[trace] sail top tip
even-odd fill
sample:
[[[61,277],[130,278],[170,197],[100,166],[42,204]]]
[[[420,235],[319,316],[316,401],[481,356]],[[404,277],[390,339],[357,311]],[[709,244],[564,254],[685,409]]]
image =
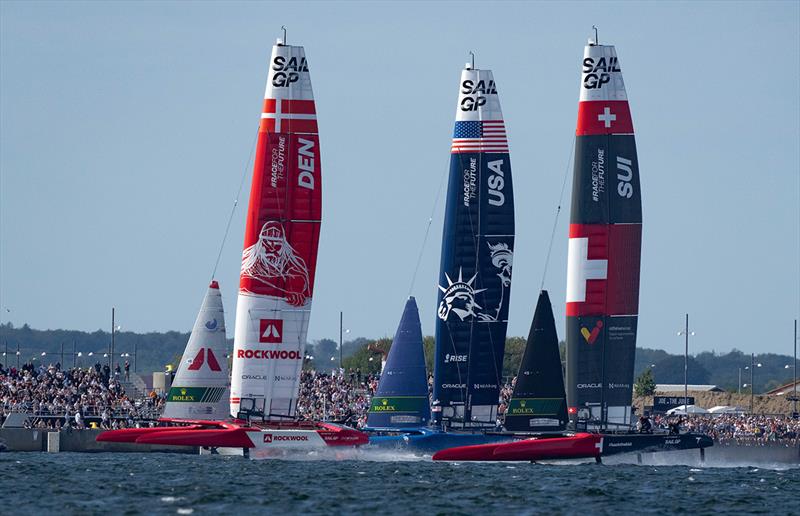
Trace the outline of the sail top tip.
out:
[[[209,286],[209,288],[215,289],[219,289],[219,285],[217,281],[216,280],[212,280]]]

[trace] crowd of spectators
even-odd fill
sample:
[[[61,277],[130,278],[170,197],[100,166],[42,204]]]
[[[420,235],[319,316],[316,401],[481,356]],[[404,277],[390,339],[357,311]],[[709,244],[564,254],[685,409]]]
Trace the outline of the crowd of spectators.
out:
[[[302,371],[301,376],[300,389],[297,413],[302,420],[324,420],[337,422],[361,428],[365,425],[371,398],[377,388],[378,382],[378,377],[370,374],[363,375],[359,369],[346,371],[336,371],[331,374],[313,371]]]
[[[157,411],[163,402],[159,397],[152,397],[138,402],[129,398],[120,382],[119,368],[113,373],[108,365],[102,366],[98,363],[89,368],[62,369],[61,364],[39,365],[28,363],[19,368],[0,366],[0,424],[14,411],[34,416],[25,420],[26,426],[54,429],[71,428],[81,429],[93,425],[105,428],[119,428],[133,425],[147,413]]]
[[[681,430],[704,433],[710,435],[716,442],[760,445],[778,442],[796,445],[800,443],[800,419],[795,419],[782,415],[719,414],[717,415],[695,415],[683,416],[681,420]],[[663,428],[668,425],[669,417],[656,416],[653,421],[656,427]]]
[[[139,426],[156,417],[163,407],[166,397],[152,392],[141,400],[131,400],[121,385],[119,367],[115,371],[98,363],[89,368],[62,369],[59,364],[45,366],[28,363],[18,369],[0,364],[0,425],[11,412],[32,414],[25,424],[36,428],[49,429],[81,429],[91,425],[111,429]],[[302,371],[297,414],[301,419],[333,421],[361,428],[365,426],[371,399],[378,387],[378,376],[352,370],[328,372]],[[716,442],[760,445],[778,442],[800,445],[800,420],[778,415],[718,414],[675,417],[655,415],[650,421],[654,430],[668,430],[671,425],[679,424],[681,430],[709,434]],[[499,402],[500,423],[513,391],[514,378],[500,389]]]

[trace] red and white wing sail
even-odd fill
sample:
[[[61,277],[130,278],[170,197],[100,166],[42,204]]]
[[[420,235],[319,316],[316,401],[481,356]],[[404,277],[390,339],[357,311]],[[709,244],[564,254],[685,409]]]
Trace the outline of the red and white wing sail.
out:
[[[266,414],[290,416],[295,412],[312,299],[321,217],[321,170],[316,112],[308,68],[303,47],[278,44],[273,47],[258,138],[245,235],[236,318],[231,387],[231,414],[236,416],[241,407],[262,411]]]

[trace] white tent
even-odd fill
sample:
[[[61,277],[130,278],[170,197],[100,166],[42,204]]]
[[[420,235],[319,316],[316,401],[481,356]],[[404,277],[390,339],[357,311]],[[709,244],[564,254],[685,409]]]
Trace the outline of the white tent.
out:
[[[746,409],[741,407],[729,406],[715,406],[708,410],[709,413],[714,414],[738,414],[747,413]]]
[[[677,415],[696,414],[708,414],[709,411],[701,407],[694,405],[688,405],[688,407],[684,405],[679,406],[671,409],[666,412],[667,415]]]

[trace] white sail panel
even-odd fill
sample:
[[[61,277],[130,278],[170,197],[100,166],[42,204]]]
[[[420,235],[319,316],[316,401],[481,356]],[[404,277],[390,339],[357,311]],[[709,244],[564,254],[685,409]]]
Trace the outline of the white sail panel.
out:
[[[228,382],[227,343],[222,299],[217,281],[212,281],[205,296],[168,395],[166,405],[162,414],[162,418],[220,420],[227,418],[228,412],[227,398]]]

